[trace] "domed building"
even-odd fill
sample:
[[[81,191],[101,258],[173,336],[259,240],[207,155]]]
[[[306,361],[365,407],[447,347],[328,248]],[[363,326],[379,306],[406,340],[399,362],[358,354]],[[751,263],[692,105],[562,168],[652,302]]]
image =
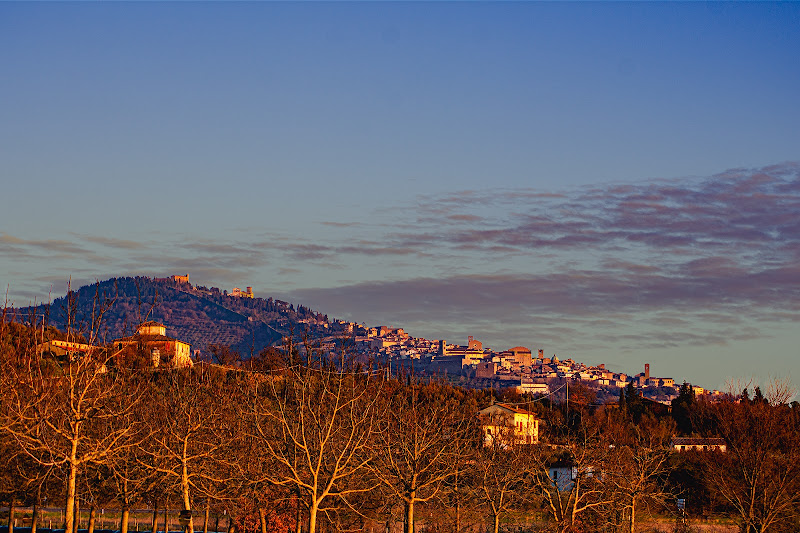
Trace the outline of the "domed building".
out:
[[[140,352],[149,352],[151,359],[152,367],[184,368],[194,366],[191,357],[191,344],[166,336],[166,326],[156,321],[148,321],[139,325],[135,334],[131,336],[117,339],[112,342],[117,350],[121,351],[127,348],[135,347]]]

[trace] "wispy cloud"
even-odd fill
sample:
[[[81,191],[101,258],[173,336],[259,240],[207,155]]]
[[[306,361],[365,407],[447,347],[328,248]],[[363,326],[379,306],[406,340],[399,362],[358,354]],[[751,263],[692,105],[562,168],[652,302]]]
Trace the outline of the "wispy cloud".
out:
[[[102,236],[94,236],[88,235],[83,237],[88,242],[112,248],[130,250],[141,249],[146,245],[142,242],[129,240],[119,239]]]
[[[57,239],[24,239],[3,233],[0,237],[0,247],[8,247],[7,250],[16,251],[21,253],[25,250],[32,252],[42,252],[72,254],[80,254],[91,253],[88,249],[79,245],[73,241]]]
[[[322,221],[321,224],[338,228],[348,228],[357,227],[362,225],[362,223],[356,222],[346,222],[326,221]]]
[[[436,224],[441,231],[423,233],[425,240],[444,246],[480,248],[500,245],[529,249],[609,249],[613,247],[662,255],[676,249],[696,248],[697,255],[712,247],[727,251],[747,252],[742,259],[753,258],[753,252],[765,254],[800,239],[800,176],[800,164],[788,163],[763,169],[730,171],[701,181],[683,181],[599,187],[567,194],[542,197],[540,203],[530,203],[530,197],[523,194],[516,196],[507,192],[474,191],[432,200],[420,207],[425,226]],[[441,209],[442,204],[468,211],[477,207],[497,209],[494,216],[476,218],[477,224],[470,224],[470,217],[461,217],[462,227],[455,230],[446,229],[455,214],[449,209]],[[510,217],[498,207],[514,204],[516,216]]]

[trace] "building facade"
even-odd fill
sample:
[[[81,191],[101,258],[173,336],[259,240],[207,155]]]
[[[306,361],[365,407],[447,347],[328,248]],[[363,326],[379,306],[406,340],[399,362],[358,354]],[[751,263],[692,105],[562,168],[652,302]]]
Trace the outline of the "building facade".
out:
[[[478,414],[484,434],[484,446],[490,446],[498,444],[504,447],[525,444],[534,444],[538,442],[539,421],[534,413],[509,404],[501,403],[496,403],[482,410]]]

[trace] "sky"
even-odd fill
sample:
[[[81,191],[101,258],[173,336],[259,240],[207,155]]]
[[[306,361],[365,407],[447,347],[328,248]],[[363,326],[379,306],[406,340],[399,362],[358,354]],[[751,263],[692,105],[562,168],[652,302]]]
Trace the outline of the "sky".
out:
[[[67,287],[120,276],[190,274],[192,283],[223,288],[252,286],[257,296],[285,299],[339,319],[405,328],[411,335],[464,344],[469,334],[496,351],[519,345],[633,374],[650,362],[652,374],[713,388],[785,378],[800,383],[800,3],[502,2],[0,2],[0,272],[9,305],[27,305],[64,295]]]

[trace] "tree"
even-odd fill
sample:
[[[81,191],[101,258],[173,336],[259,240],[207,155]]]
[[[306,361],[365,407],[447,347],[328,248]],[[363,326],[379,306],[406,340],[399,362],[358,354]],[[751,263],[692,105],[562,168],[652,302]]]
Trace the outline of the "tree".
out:
[[[521,444],[507,445],[514,440],[511,435],[492,433],[490,442],[476,448],[471,463],[471,479],[476,499],[488,509],[494,533],[499,533],[501,517],[511,510],[529,500],[531,492],[528,483],[531,479],[530,471],[532,455],[531,451],[536,445]]]
[[[184,510],[191,510],[196,493],[208,498],[214,496],[217,488],[227,485],[232,478],[230,473],[234,456],[229,453],[240,432],[235,418],[226,404],[230,394],[223,376],[194,370],[174,370],[158,373],[150,397],[150,424],[153,430],[146,452],[148,457],[146,465],[164,479],[166,491],[176,493]],[[192,532],[194,524],[190,517],[189,527]]]
[[[461,462],[468,456],[468,448],[475,443],[468,440],[474,434],[472,421],[473,413],[465,411],[465,405],[458,400],[449,387],[436,384],[424,385],[414,384],[404,387],[395,380],[384,389],[385,407],[381,409],[377,427],[377,434],[372,451],[374,458],[370,464],[372,474],[384,486],[389,498],[401,501],[404,508],[405,533],[414,533],[415,509],[416,504],[430,501],[438,495],[448,479],[454,475]]]
[[[602,474],[607,469],[607,462],[611,451],[600,426],[594,419],[584,417],[576,431],[562,435],[557,442],[549,442],[531,448],[531,470],[534,489],[540,496],[558,531],[567,531],[579,527],[582,521],[588,520],[589,515],[598,511],[612,502],[611,496],[603,483]]]
[[[780,530],[797,515],[797,507],[800,502],[800,437],[797,415],[784,403],[786,399],[770,394],[771,400],[754,402],[729,400],[717,403],[700,402],[699,418],[704,427],[713,428],[726,442],[726,452],[708,452],[704,464],[706,478],[710,489],[733,508],[738,516],[742,531],[750,533]]]
[[[119,528],[120,533],[128,533],[130,511],[151,491],[158,481],[156,473],[146,465],[143,449],[152,439],[156,430],[147,422],[148,412],[153,406],[140,401],[126,418],[112,421],[114,425],[129,424],[136,429],[125,436],[125,445],[120,447],[110,456],[107,464],[103,466],[100,475],[119,506],[121,512]],[[146,375],[139,376],[133,375],[129,380],[141,382],[133,389],[144,390],[147,386]]]
[[[671,405],[672,409],[671,414],[676,423],[678,431],[683,435],[691,435],[693,430],[692,418],[696,403],[695,393],[693,387],[688,383],[683,383],[680,388],[678,397],[672,400]]]
[[[603,473],[603,483],[614,502],[611,515],[607,517],[607,522],[614,526],[616,531],[624,529],[630,533],[634,533],[636,526],[636,515],[640,504],[651,502],[663,506],[667,494],[664,490],[664,478],[667,473],[670,455],[669,444],[675,425],[670,421],[661,421],[645,416],[638,425],[631,424],[625,419],[614,419],[610,417],[604,432],[607,436],[610,452],[606,461]]]
[[[124,418],[139,396],[128,386],[125,373],[110,370],[111,357],[106,350],[95,347],[103,310],[96,310],[87,334],[89,347],[84,353],[61,360],[43,357],[30,345],[16,351],[4,363],[3,382],[4,398],[0,424],[15,442],[21,451],[43,468],[63,468],[65,474],[66,500],[65,525],[68,532],[74,528],[79,473],[89,465],[103,464],[123,443],[134,428],[130,426],[115,427],[106,423],[110,420]]]
[[[320,514],[355,505],[353,497],[374,489],[376,485],[364,482],[370,460],[369,447],[377,432],[376,420],[378,404],[379,383],[365,376],[331,368],[296,366],[283,372],[265,375],[251,387],[247,402],[242,405],[241,416],[247,420],[248,436],[262,446],[276,468],[263,471],[263,481],[292,491],[308,513],[307,533],[315,533]]]

